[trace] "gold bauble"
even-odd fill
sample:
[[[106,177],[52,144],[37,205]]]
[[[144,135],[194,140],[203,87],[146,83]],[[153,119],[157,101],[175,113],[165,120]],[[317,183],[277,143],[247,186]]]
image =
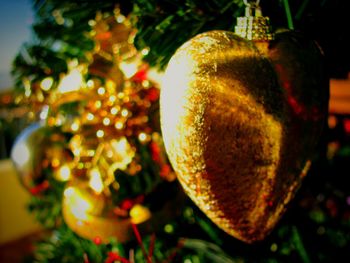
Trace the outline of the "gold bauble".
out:
[[[66,223],[75,233],[84,238],[92,240],[99,240],[104,243],[108,243],[111,238],[116,238],[118,242],[124,243],[135,238],[135,234],[133,231],[133,224],[137,226],[138,230],[143,234],[148,234],[157,230],[167,222],[180,214],[182,206],[184,202],[184,195],[182,191],[177,191],[175,196],[170,200],[164,204],[162,208],[153,212],[147,207],[140,204],[133,205],[129,212],[125,211],[126,215],[121,216],[114,211],[118,208],[113,206],[111,198],[103,194],[97,194],[91,189],[86,181],[75,180],[67,185],[64,191],[62,209],[63,217]]]
[[[32,123],[30,126],[23,130],[17,138],[11,150],[11,158],[19,177],[20,181],[27,190],[30,190],[34,188],[45,179],[45,175],[44,170],[48,168],[53,170],[54,177],[60,166],[72,160],[71,152],[65,148],[65,139],[63,135],[55,131],[49,127],[44,126],[39,123]]]
[[[115,237],[120,242],[124,242],[130,239],[132,235],[131,222],[129,218],[119,218],[113,214],[107,215],[102,215],[103,211],[106,207],[108,201],[104,195],[100,194],[95,194],[92,190],[82,183],[72,185],[68,185],[64,192],[62,210],[63,217],[66,223],[75,233],[84,238],[92,240],[99,238],[103,242],[108,242],[110,237]]]
[[[285,210],[286,206],[294,195],[308,169],[327,114],[328,104],[328,83],[324,76],[321,52],[315,43],[294,32],[288,31],[276,34],[275,40],[254,42],[242,38],[231,32],[221,31],[213,31],[198,35],[181,46],[171,59],[166,71],[161,91],[160,106],[162,133],[168,155],[182,185],[187,194],[209,218],[228,234],[249,243],[262,239],[273,229]]]
[[[27,190],[28,190],[35,186],[37,181],[41,180],[43,176],[42,173],[42,167],[41,163],[44,155],[44,148],[42,143],[45,139],[45,128],[38,123],[34,123],[22,131],[15,141],[10,154],[11,158],[21,182]]]

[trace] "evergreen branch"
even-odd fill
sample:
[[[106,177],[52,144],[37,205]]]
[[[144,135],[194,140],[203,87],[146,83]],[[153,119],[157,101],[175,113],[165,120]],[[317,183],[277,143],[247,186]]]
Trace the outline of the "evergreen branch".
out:
[[[283,0],[283,2],[285,9],[288,25],[288,28],[292,30],[294,29],[293,21],[290,9],[288,0]]]
[[[235,23],[234,15],[237,10],[243,11],[241,1],[201,1],[191,1],[187,0],[184,5],[178,5],[171,1],[156,1],[135,0],[134,5],[133,13],[135,27],[139,30],[135,40],[136,46],[140,49],[151,46],[151,50],[145,58],[151,65],[159,68],[163,70],[171,57],[182,44],[199,33],[211,30],[218,29],[229,30]],[[221,16],[231,17],[232,19],[221,20]]]
[[[311,263],[311,262],[308,255],[306,251],[300,235],[298,230],[296,226],[292,226],[292,239],[294,244],[295,244],[297,251],[298,251],[301,258],[304,263]]]
[[[34,256],[34,262],[48,263],[51,262],[86,262],[84,259],[88,260],[87,262],[94,263],[98,263],[103,262],[110,250],[121,252],[119,254],[124,254],[123,246],[112,241],[107,244],[96,244],[92,241],[81,238],[74,233],[70,228],[63,224],[55,231],[54,231],[51,237],[36,244],[36,248]]]
[[[47,228],[51,228],[55,227],[62,222],[62,213],[61,215],[62,207],[61,207],[63,192],[64,184],[55,180],[51,178],[48,178],[50,185],[49,190],[44,193],[40,194],[39,196],[33,195],[30,200],[28,207],[29,211],[34,214],[38,222],[40,222],[43,226]]]
[[[309,2],[309,0],[304,0],[298,10],[295,16],[296,21],[297,20],[300,20],[305,10],[305,9]]]
[[[19,91],[24,89],[22,85],[22,80],[24,77],[29,79],[32,81],[36,81],[44,78],[49,75],[54,79],[58,80],[59,74],[63,72],[67,72],[67,64],[66,62],[69,57],[68,53],[56,52],[52,50],[48,47],[40,44],[28,45],[30,44],[25,44],[22,48],[20,53],[14,59],[11,72],[17,84],[16,87]]]
[[[209,262],[224,263],[232,263],[236,262],[230,257],[218,246],[212,243],[205,241],[197,239],[184,239],[183,242],[183,247],[186,248],[195,250],[198,254],[203,254],[205,259],[211,261]]]

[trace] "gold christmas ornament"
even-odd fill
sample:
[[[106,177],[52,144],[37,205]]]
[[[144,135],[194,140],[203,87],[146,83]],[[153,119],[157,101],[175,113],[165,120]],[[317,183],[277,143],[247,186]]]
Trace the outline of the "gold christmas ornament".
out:
[[[176,195],[164,205],[160,210],[153,212],[147,207],[140,204],[133,204],[129,211],[125,211],[112,205],[111,198],[103,194],[97,194],[88,186],[86,182],[76,180],[67,185],[64,191],[62,207],[62,211],[63,217],[66,223],[75,233],[84,238],[92,240],[98,239],[105,243],[109,242],[111,238],[116,238],[118,242],[123,243],[132,240],[135,236],[133,231],[132,224],[135,224],[141,233],[150,233],[155,231],[169,220],[180,214],[180,208],[183,204],[184,198],[182,191],[177,191]],[[121,216],[122,212],[126,213]]]
[[[109,200],[102,194],[96,194],[88,187],[81,183],[79,184],[75,183],[75,185],[68,185],[64,192],[62,209],[63,217],[66,223],[75,233],[84,238],[92,240],[99,237],[104,242],[108,242],[110,237],[115,237],[120,242],[124,242],[130,239],[132,234],[131,223],[131,218],[120,218],[112,213],[104,214]]]
[[[272,41],[269,34],[265,27],[262,34],[250,34],[252,41],[239,36],[241,28],[237,34],[225,31],[213,31],[200,34],[191,39],[180,47],[171,59],[165,73],[160,100],[161,127],[164,141],[169,158],[186,193],[211,220],[227,233],[248,243],[264,239],[277,223],[299,186],[309,167],[326,118],[328,106],[328,82],[325,76],[321,51],[315,43],[298,33],[291,31],[277,32]]]
[[[65,181],[69,175],[63,171],[65,170],[60,171],[61,167],[72,161],[72,153],[66,148],[66,144],[64,136],[50,128],[38,123],[32,123],[30,126],[23,130],[16,140],[11,151],[11,159],[19,176],[21,182],[28,191],[34,188],[45,179],[44,169],[51,169],[55,178],[61,181]]]
[[[120,242],[126,242],[134,237],[132,224],[136,224],[140,233],[150,233],[161,227],[180,213],[184,201],[183,194],[167,159],[160,135],[159,112],[159,92],[158,85],[147,77],[149,67],[141,59],[143,53],[137,51],[133,43],[134,31],[129,20],[116,9],[113,16],[99,13],[95,19],[88,22],[93,28],[91,35],[96,45],[94,50],[86,55],[91,59],[85,65],[76,60],[68,61],[68,72],[61,75],[58,84],[49,76],[36,85],[40,92],[50,91],[50,95],[40,103],[45,105],[40,114],[40,119],[46,121],[46,126],[35,127],[24,135],[15,148],[13,156],[25,185],[31,192],[38,193],[49,187],[48,174],[58,181],[66,182],[62,204],[63,219],[76,234],[84,238],[105,242],[114,237]],[[22,155],[24,147],[30,155]],[[33,87],[28,79],[28,88]],[[158,205],[152,205],[155,199]],[[42,184],[36,187],[37,182]]]
[[[27,190],[35,186],[35,181],[42,179],[42,167],[41,163],[44,156],[44,147],[37,147],[41,145],[45,138],[45,128],[38,123],[34,123],[22,131],[20,135],[17,138],[11,150],[11,159],[19,176],[21,182]]]

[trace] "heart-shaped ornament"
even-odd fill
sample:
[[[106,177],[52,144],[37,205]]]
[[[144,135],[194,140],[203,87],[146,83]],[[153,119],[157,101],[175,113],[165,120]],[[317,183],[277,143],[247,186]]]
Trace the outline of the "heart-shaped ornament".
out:
[[[160,100],[162,133],[169,158],[186,193],[207,216],[222,229],[229,234],[248,243],[264,239],[271,231],[285,211],[286,206],[295,194],[308,169],[328,113],[328,80],[325,75],[321,51],[314,42],[293,31],[276,32],[274,40],[262,41],[251,41],[227,31],[212,31],[197,35],[181,46],[171,59],[166,70]]]

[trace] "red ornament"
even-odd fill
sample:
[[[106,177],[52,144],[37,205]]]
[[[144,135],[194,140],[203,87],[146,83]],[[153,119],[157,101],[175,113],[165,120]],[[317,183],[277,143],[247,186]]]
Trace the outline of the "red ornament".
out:
[[[118,253],[114,252],[110,252],[108,253],[108,257],[105,262],[106,263],[112,263],[116,261],[123,263],[130,263],[130,261],[125,258],[121,257]]]
[[[140,83],[143,81],[148,79],[147,77],[147,73],[148,67],[149,66],[145,65],[143,66],[136,72],[132,78],[133,81]]]
[[[29,189],[30,193],[33,195],[38,195],[42,193],[47,190],[50,186],[49,182],[46,180],[45,179],[42,183],[35,186]]]
[[[98,236],[94,238],[93,241],[96,245],[98,245],[102,244],[102,240],[101,237]]]
[[[155,88],[156,87],[152,87],[148,89],[147,92],[147,99],[151,102],[156,102],[159,98],[159,89]]]

